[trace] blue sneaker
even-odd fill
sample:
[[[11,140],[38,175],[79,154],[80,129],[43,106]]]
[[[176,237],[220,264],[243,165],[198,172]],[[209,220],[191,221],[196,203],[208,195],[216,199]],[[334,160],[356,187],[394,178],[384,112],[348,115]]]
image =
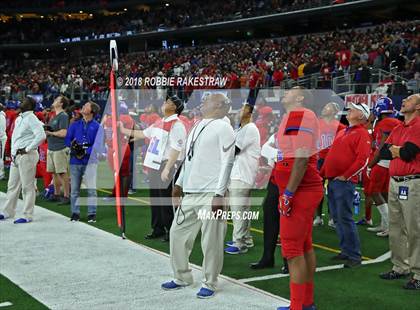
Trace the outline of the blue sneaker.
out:
[[[224,249],[225,253],[230,254],[234,254],[232,255],[239,254],[243,254],[247,252],[248,250],[248,248],[247,247],[243,247],[241,250],[239,247],[234,246],[230,246]]]
[[[4,214],[0,214],[0,220],[5,220],[6,218]]]
[[[181,285],[177,284],[173,281],[169,281],[171,282],[166,282],[161,285],[161,288],[164,290],[175,290],[185,287],[185,285]]]
[[[33,221],[31,219],[19,218],[13,222],[15,223],[13,224],[18,224],[29,223]]]
[[[197,294],[196,293],[197,298],[203,299],[207,299],[213,297],[215,295],[215,291],[202,287]]]
[[[316,306],[313,304],[309,306],[303,306],[302,310],[316,310]],[[278,307],[277,310],[290,310],[290,306],[285,306],[287,307]]]
[[[233,246],[234,242],[232,241],[228,241],[224,244],[229,247],[232,246]]]

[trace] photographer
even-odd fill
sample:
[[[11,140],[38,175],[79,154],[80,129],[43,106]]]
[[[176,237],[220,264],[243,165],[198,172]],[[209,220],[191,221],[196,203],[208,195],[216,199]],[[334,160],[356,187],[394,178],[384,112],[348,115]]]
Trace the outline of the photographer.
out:
[[[96,199],[97,195],[96,188],[97,161],[98,162],[97,154],[102,153],[103,143],[103,130],[99,123],[94,118],[100,111],[100,107],[91,100],[84,104],[81,110],[82,119],[78,120],[71,124],[68,129],[65,141],[66,146],[71,148],[70,161],[71,189],[70,202],[71,200],[71,221],[79,221],[80,217],[80,206],[77,200],[79,198],[81,183],[84,177],[84,182],[87,188],[88,200],[88,222],[92,223],[96,222],[96,208],[97,210]]]
[[[35,183],[35,179],[36,167],[39,157],[37,149],[46,137],[42,125],[33,112],[36,104],[34,98],[26,97],[20,106],[21,112],[16,119],[13,133],[11,141],[11,147],[12,163],[8,183],[8,189],[3,211],[0,215],[0,220],[15,216],[17,204],[19,198],[20,190],[22,193],[24,216],[14,221],[15,224],[28,223],[32,221],[36,196]]]
[[[47,163],[47,172],[53,173],[54,193],[50,200],[62,205],[70,203],[69,194],[69,180],[68,176],[69,154],[69,150],[65,143],[65,138],[67,133],[67,129],[69,125],[69,118],[65,110],[68,105],[69,100],[64,96],[58,96],[53,102],[52,107],[55,112],[55,117],[50,120],[47,126],[45,126],[48,144]],[[60,200],[60,193],[61,185],[63,188],[63,196]]]

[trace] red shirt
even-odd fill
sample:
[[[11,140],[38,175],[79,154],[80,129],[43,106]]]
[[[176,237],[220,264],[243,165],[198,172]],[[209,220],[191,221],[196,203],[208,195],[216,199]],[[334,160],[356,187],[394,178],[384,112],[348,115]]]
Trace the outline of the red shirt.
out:
[[[395,127],[399,126],[402,122],[397,119],[393,118],[384,118],[376,123],[373,132],[373,137],[375,145],[375,149],[378,149],[380,145],[382,139],[384,135],[389,135]]]
[[[347,179],[355,183],[358,183],[358,176],[367,164],[371,149],[371,141],[370,136],[366,128],[362,125],[356,125],[345,129],[338,132],[336,137],[328,153],[320,174],[327,178],[334,178],[339,176],[343,176]]]
[[[325,159],[329,151],[337,133],[341,130],[346,128],[346,126],[338,121],[336,120],[332,120],[331,122],[327,122],[323,119],[319,119],[320,135],[320,147],[319,158],[321,159]]]
[[[313,111],[303,108],[299,108],[284,115],[280,124],[277,136],[277,141],[279,152],[279,157],[274,169],[277,176],[277,184],[280,189],[284,189],[287,186],[296,156],[295,151],[302,148],[309,150],[310,154],[308,165],[304,176],[299,185],[298,189],[305,189],[305,190],[322,187],[322,180],[317,169],[317,143],[319,135],[319,125],[317,117]]]
[[[112,124],[112,120],[111,116],[108,116],[104,124],[105,141],[109,148],[113,148],[112,139],[113,135]],[[124,126],[126,128],[130,129],[134,128],[134,121],[131,116],[130,116],[126,114],[121,114],[123,115],[120,115],[119,119]],[[128,140],[126,136],[122,134],[120,134],[120,136],[118,140],[121,145],[121,149],[124,151],[128,143]]]
[[[411,120],[408,124],[402,123],[393,130],[390,135],[386,142],[386,143],[391,144],[397,146],[403,146],[406,142],[410,142],[415,144],[420,148],[420,115]],[[398,157],[391,160],[389,170],[391,176],[403,176],[420,174],[420,153],[418,153],[415,159],[409,162],[404,161]]]

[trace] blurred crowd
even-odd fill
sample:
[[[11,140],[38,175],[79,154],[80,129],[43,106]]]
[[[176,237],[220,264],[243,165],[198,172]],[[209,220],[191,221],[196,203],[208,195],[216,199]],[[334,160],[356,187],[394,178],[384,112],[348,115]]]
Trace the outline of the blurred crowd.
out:
[[[121,55],[119,75],[123,77],[145,77],[166,76],[199,77],[204,76],[227,77],[225,88],[248,88],[252,90],[265,87],[282,86],[286,80],[298,80],[317,73],[321,82],[318,87],[329,88],[333,77],[354,73],[354,83],[367,78],[368,83],[371,69],[382,69],[389,71],[390,67],[407,80],[420,80],[420,38],[418,30],[419,25],[418,21],[395,21],[369,28],[334,31],[324,33],[285,37],[277,39],[254,40],[217,45],[154,51]],[[101,56],[68,59],[42,60],[26,60],[19,64],[4,62],[0,67],[2,74],[0,82],[0,95],[3,100],[18,99],[19,94],[43,94],[44,98],[53,97],[61,92],[71,97],[71,93],[74,89],[89,94],[91,99],[108,88],[108,55]],[[177,90],[189,95],[195,87],[181,87]],[[389,83],[393,82],[391,77]]]
[[[134,33],[169,28],[180,28],[192,26],[264,15],[278,13],[331,4],[331,0],[278,0],[216,1],[189,1],[180,2],[176,4],[163,5],[140,9],[127,9],[123,13],[110,16],[95,14],[84,20],[72,19],[64,16],[51,18],[12,20],[0,31],[0,39],[2,43],[45,42],[57,41],[62,38],[91,36],[109,33],[130,31]]]

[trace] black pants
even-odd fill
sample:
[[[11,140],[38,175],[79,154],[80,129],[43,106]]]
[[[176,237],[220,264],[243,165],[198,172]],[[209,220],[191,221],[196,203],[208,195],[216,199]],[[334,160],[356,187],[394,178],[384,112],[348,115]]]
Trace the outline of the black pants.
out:
[[[155,234],[162,234],[169,231],[173,221],[174,217],[172,202],[172,180],[164,183],[161,179],[161,174],[165,165],[163,162],[159,171],[157,170],[151,169],[149,173],[150,183],[150,191],[151,213],[151,225],[152,229]],[[172,176],[176,170],[173,167],[169,175]]]
[[[280,215],[278,209],[279,193],[278,186],[270,181],[267,187],[267,194],[265,198],[263,203],[264,221],[264,251],[260,262],[269,263],[274,263],[274,259],[277,242],[279,233]]]

